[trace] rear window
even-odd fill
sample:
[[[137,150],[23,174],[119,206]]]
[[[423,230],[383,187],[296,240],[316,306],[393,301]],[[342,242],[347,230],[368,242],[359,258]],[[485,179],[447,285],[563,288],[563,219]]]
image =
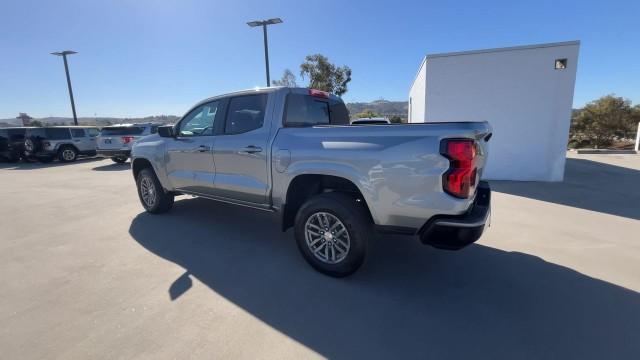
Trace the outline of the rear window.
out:
[[[32,129],[27,129],[26,134],[27,137],[39,137],[43,138],[46,137],[45,129],[43,128],[34,128]]]
[[[19,129],[7,129],[7,133],[9,137],[12,141],[22,141],[24,140],[24,136],[26,129],[22,128],[17,128]]]
[[[225,134],[238,134],[254,130],[262,127],[264,122],[265,111],[267,99],[267,95],[265,94],[242,96],[231,98],[229,104],[228,113],[225,126]]]
[[[144,129],[143,127],[131,126],[123,126],[119,127],[106,127],[102,129],[101,134],[103,136],[109,136],[130,135],[139,135],[143,133]]]
[[[349,116],[348,111],[343,102],[331,99],[323,99],[301,94],[289,94],[287,98],[285,117],[285,126],[299,127],[319,125],[349,125]]]
[[[70,139],[71,137],[70,132],[68,128],[46,128],[45,130],[46,138],[52,140],[57,140]]]
[[[8,131],[9,136],[18,136],[22,135],[22,137],[25,133],[26,129],[22,128],[15,128],[13,129],[6,129],[7,133]]]
[[[84,129],[71,129],[72,135],[72,136],[77,138],[80,137],[84,137],[85,135]]]
[[[31,129],[27,129],[25,136],[30,137],[44,138],[52,140],[57,140],[70,139],[71,135],[68,128],[35,128]]]

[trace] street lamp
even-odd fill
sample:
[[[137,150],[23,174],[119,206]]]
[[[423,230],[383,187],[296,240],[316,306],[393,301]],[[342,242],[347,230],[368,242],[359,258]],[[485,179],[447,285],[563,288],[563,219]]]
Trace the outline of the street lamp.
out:
[[[269,63],[268,52],[267,29],[267,25],[278,24],[284,22],[279,18],[272,18],[272,19],[256,21],[251,21],[247,23],[250,27],[255,27],[262,26],[263,30],[264,44],[265,57],[266,71],[267,85],[269,88],[270,84]]]
[[[64,51],[51,53],[52,55],[61,56],[63,57],[64,64],[67,82],[68,88],[71,104],[73,114],[74,124],[78,125],[73,95],[70,77],[68,67],[67,59],[67,55],[72,55],[78,53],[70,50],[66,50]]]

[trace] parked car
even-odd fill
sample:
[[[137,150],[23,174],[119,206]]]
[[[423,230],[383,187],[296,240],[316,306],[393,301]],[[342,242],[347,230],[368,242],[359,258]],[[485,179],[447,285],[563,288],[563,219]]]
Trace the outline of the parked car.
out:
[[[176,194],[187,194],[277,213],[281,220],[283,231],[293,226],[298,247],[304,257],[315,269],[332,276],[346,276],[357,270],[364,260],[372,231],[418,235],[422,242],[438,248],[459,249],[476,241],[482,234],[490,212],[490,190],[488,184],[480,180],[487,156],[486,144],[492,132],[487,122],[405,124],[392,126],[349,126],[348,110],[339,97],[311,89],[277,87],[231,93],[204,100],[187,112],[175,126],[159,127],[158,136],[145,137],[134,144],[132,150],[132,170],[141,203],[147,212],[154,214],[166,212],[171,208]]]
[[[26,128],[24,147],[25,156],[29,158],[35,158],[41,162],[52,162],[56,157],[62,162],[74,162],[79,155],[90,156],[96,156],[96,138],[99,133],[98,129],[94,127],[76,126],[57,126],[53,127]]]
[[[123,124],[105,127],[102,129],[97,141],[97,151],[98,155],[111,158],[115,163],[122,163],[126,162],[130,155],[132,146],[135,141],[144,136],[157,133],[158,124],[150,123],[142,123],[138,124]]]
[[[24,153],[24,144],[26,128],[22,127],[16,127],[12,128],[0,128],[0,157],[10,162],[16,162],[20,160]]]
[[[391,124],[391,123],[388,119],[384,118],[361,118],[359,119],[355,119],[351,121],[352,126],[353,125],[382,125]]]

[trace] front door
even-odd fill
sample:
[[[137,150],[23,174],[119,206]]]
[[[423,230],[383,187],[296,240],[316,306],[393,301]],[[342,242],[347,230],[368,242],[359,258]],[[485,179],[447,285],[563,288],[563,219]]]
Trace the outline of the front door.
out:
[[[166,164],[168,177],[174,188],[188,192],[207,195],[211,194],[216,173],[213,154],[214,137],[214,123],[221,114],[218,100],[198,106],[185,116],[176,127],[176,138],[166,142],[167,146],[167,160]]]
[[[214,148],[214,157],[216,165],[215,194],[228,199],[258,204],[266,204],[269,185],[269,176],[267,162],[267,151],[270,127],[265,124],[268,94],[263,94],[237,96],[229,99],[223,133],[216,137],[216,142]]]

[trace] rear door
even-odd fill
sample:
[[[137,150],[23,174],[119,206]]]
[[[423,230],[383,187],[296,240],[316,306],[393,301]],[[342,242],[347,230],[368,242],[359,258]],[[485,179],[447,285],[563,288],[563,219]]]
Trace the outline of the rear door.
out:
[[[71,133],[75,147],[81,152],[87,152],[95,149],[95,143],[93,138],[89,137],[88,132],[87,134],[87,129],[79,128],[72,128]]]
[[[219,101],[213,101],[197,107],[187,114],[176,127],[176,138],[167,140],[166,169],[170,181],[174,188],[192,193],[207,195],[212,194],[216,172],[214,162],[213,149],[215,137],[215,124],[223,119],[223,103]]]
[[[216,137],[214,148],[214,158],[216,166],[215,195],[233,200],[257,204],[267,204],[267,193],[269,186],[269,176],[267,162],[267,151],[270,129],[266,122],[269,95],[264,93],[231,97],[228,102],[223,133]]]

